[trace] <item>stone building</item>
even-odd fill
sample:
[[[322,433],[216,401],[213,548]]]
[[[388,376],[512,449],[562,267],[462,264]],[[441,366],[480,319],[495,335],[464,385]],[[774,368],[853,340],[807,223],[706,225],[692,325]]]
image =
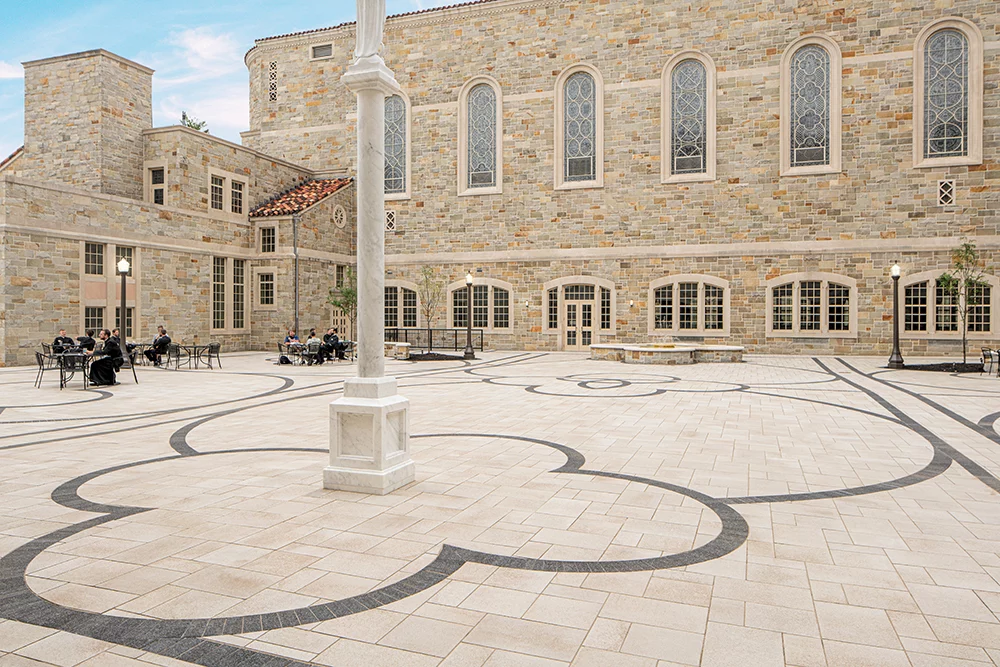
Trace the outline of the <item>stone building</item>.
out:
[[[469,313],[464,275],[473,273],[472,321],[493,348],[578,349],[595,342],[676,339],[745,345],[758,352],[888,354],[891,331],[891,265],[900,264],[903,353],[956,353],[962,333],[957,306],[936,284],[956,245],[973,240],[989,267],[967,325],[972,345],[998,346],[1000,239],[1000,5],[983,0],[917,5],[901,2],[783,2],[761,7],[721,2],[704,6],[670,0],[486,0],[389,18],[384,53],[404,92],[386,100],[386,326],[425,326],[416,282],[426,266],[449,291],[434,327],[464,326]],[[353,189],[348,182],[356,160],[354,97],[340,81],[351,59],[355,26],[344,25],[258,40],[248,53],[251,124],[241,147],[181,128],[149,129],[149,70],[101,51],[26,64],[26,147],[0,169],[0,279],[6,318],[0,324],[5,362],[26,362],[26,353],[60,321],[83,325],[89,307],[114,308],[114,275],[87,278],[87,242],[104,243],[109,261],[119,242],[136,249],[135,306],[143,337],[164,319],[189,337],[221,339],[229,348],[266,348],[292,320],[292,276],[298,255],[302,326],[320,325],[334,316],[324,298],[342,267],[353,262]],[[244,299],[244,330],[233,327],[235,291]],[[233,183],[244,186],[244,213],[232,213]],[[161,167],[165,176],[162,204],[151,179]]]

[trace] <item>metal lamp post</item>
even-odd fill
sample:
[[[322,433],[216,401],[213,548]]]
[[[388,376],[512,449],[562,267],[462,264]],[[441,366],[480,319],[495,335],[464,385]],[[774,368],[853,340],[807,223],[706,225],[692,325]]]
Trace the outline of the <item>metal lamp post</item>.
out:
[[[893,282],[893,347],[891,355],[888,361],[888,368],[893,369],[901,369],[905,367],[903,358],[900,351],[899,338],[899,320],[898,303],[899,281],[901,274],[901,269],[898,264],[894,264],[891,269],[891,274]]]
[[[118,272],[121,276],[121,300],[120,313],[118,325],[124,342],[127,338],[126,320],[127,316],[126,299],[127,299],[126,280],[127,275],[130,269],[130,263],[123,257],[117,264],[117,268]]]
[[[466,360],[475,360],[475,355],[472,343],[472,293],[473,277],[471,272],[466,275],[467,295],[467,339],[463,357]]]

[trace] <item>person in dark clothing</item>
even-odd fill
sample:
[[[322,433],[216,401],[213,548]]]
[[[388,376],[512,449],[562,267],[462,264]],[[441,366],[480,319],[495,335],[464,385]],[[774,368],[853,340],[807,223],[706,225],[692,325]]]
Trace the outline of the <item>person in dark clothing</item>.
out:
[[[118,384],[116,380],[116,373],[123,363],[123,357],[120,345],[108,329],[102,329],[99,335],[100,339],[104,341],[102,349],[94,355],[102,357],[91,364],[90,373],[90,383],[95,386],[104,386]]]
[[[339,340],[338,332],[338,328],[330,328],[324,336],[324,347],[328,359],[331,355],[335,355],[338,360],[344,359],[344,350],[346,345]]]
[[[73,339],[67,336],[65,329],[60,329],[59,334],[54,340],[52,346],[53,352],[59,354],[74,346],[74,342]]]
[[[85,336],[76,337],[81,348],[90,353],[94,351],[96,345],[96,341],[93,337],[94,333],[95,333],[93,329],[88,329]]]
[[[145,350],[144,355],[156,366],[160,366],[160,359],[162,355],[166,354],[171,340],[162,324],[158,329],[158,335],[153,340],[151,348]]]

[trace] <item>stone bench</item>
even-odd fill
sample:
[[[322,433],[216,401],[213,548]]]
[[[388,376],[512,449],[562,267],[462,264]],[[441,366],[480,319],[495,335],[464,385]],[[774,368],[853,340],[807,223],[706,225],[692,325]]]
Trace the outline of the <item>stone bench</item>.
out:
[[[385,351],[384,356],[402,360],[409,360],[411,343],[384,341]]]
[[[698,363],[735,363],[742,362],[745,348],[740,346],[706,345],[682,344],[670,345],[606,344],[590,345],[592,360],[618,361],[628,364],[683,365]]]

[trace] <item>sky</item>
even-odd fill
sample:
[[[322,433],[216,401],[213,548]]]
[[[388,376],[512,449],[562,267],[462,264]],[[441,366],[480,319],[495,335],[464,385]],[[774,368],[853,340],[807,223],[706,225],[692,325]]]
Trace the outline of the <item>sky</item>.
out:
[[[207,123],[212,134],[239,143],[239,132],[248,129],[248,74],[242,58],[257,38],[325,27],[356,19],[355,0],[215,0],[209,1],[173,0],[155,2],[139,0],[0,0],[0,161],[23,143],[23,61],[102,48],[157,70],[153,79],[153,124],[158,127],[178,123],[182,111]],[[462,0],[385,0],[389,15],[457,3]]]

